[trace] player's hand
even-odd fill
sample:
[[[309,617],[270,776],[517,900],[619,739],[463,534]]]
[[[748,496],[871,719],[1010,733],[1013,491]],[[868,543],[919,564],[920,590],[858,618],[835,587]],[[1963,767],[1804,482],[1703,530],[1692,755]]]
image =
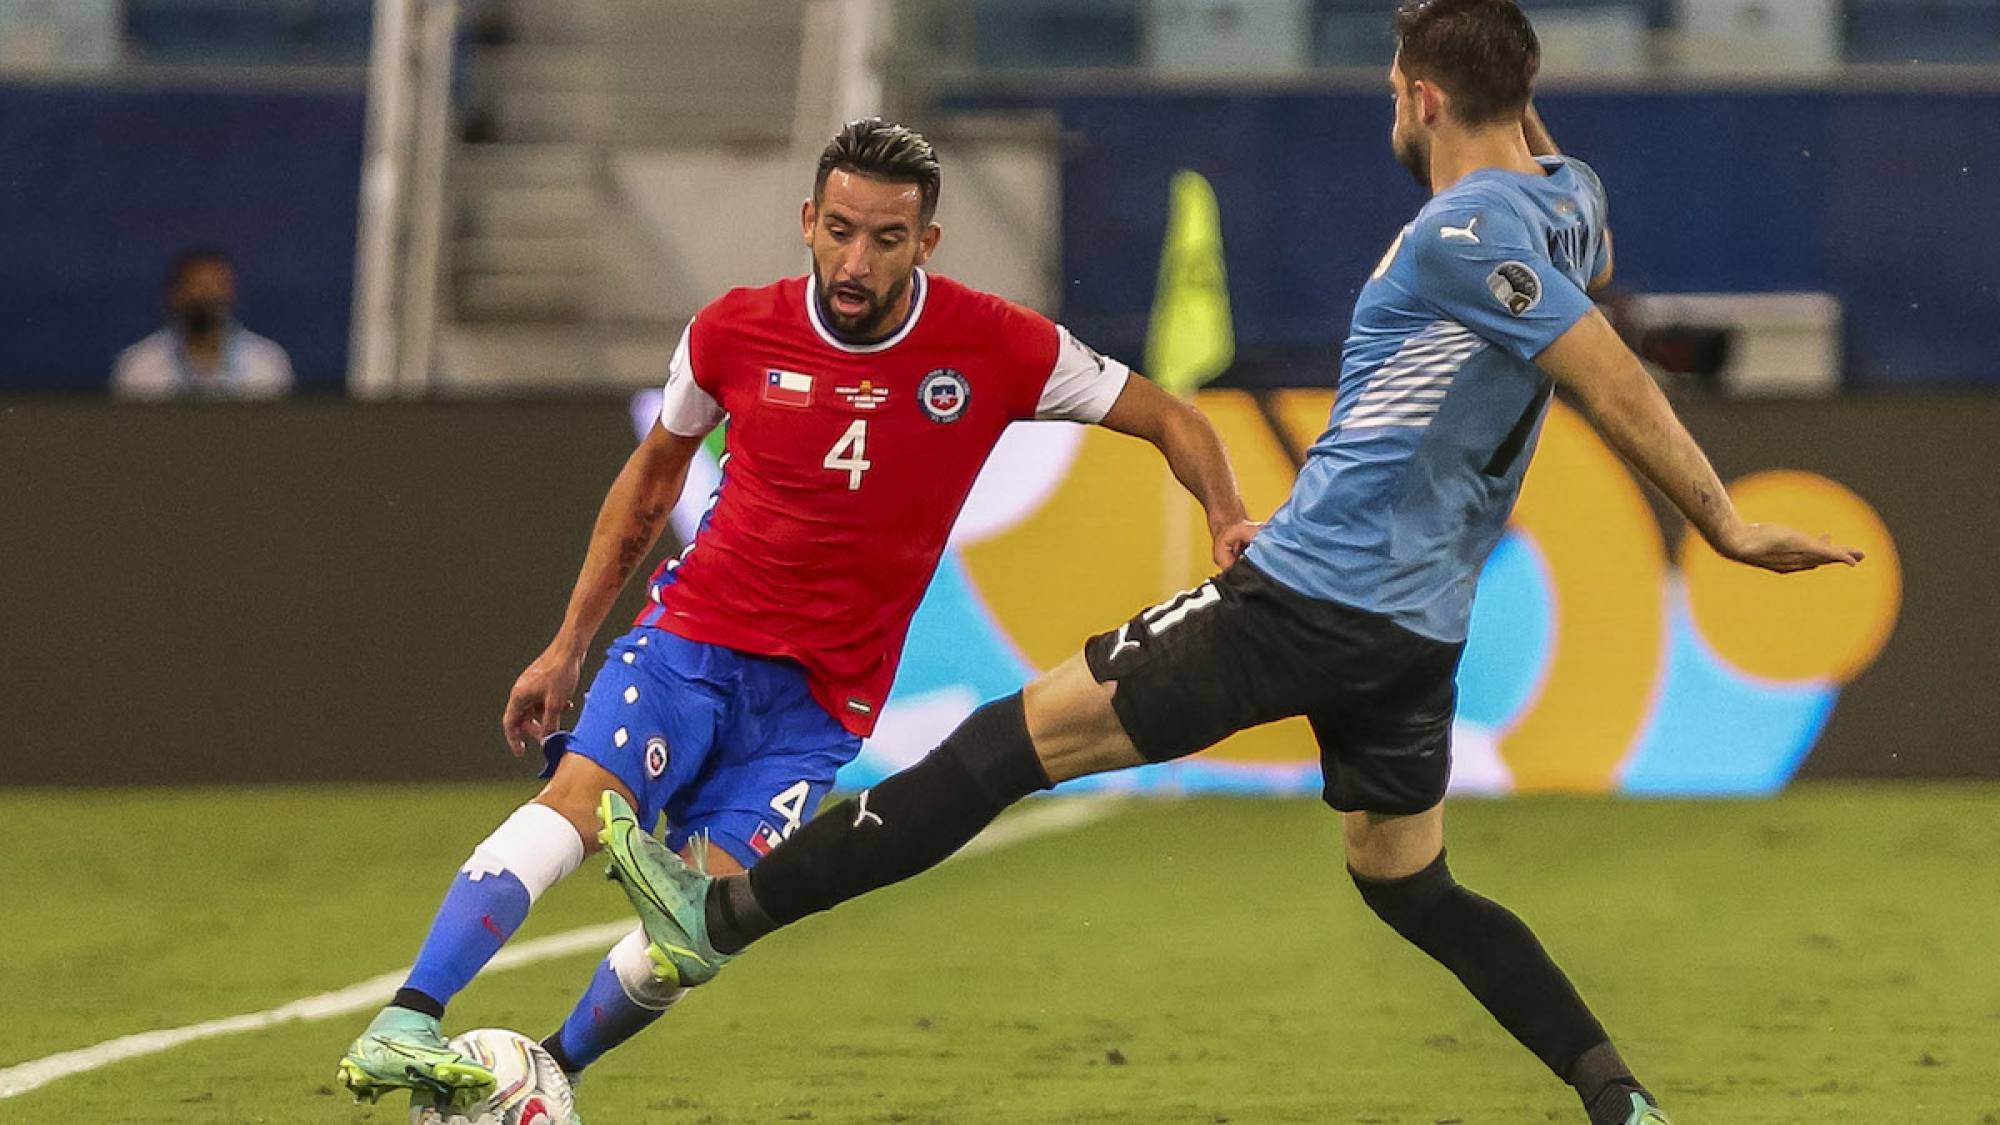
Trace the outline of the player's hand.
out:
[[[1791,528],[1775,524],[1746,524],[1716,546],[1718,553],[1734,561],[1779,573],[1805,571],[1831,564],[1855,565],[1865,557],[1861,550],[1833,545],[1829,535],[1813,537]]]
[[[1213,531],[1212,557],[1217,567],[1226,571],[1238,560],[1253,540],[1261,525],[1252,521],[1245,520],[1223,526]]]
[[[517,758],[523,756],[531,745],[537,747],[560,726],[562,713],[570,706],[580,675],[582,657],[563,648],[552,645],[524,670],[512,688],[503,715],[503,732],[510,750]]]

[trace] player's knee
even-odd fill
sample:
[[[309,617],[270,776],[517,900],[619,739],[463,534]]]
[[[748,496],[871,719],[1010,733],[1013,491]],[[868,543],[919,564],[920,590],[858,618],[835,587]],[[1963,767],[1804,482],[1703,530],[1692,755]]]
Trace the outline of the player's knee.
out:
[[[594,854],[598,849],[597,832],[599,828],[596,797],[584,795],[577,791],[558,790],[550,788],[537,795],[531,803],[536,807],[544,808],[560,816],[575,837],[584,854]]]
[[[1385,922],[1407,939],[1415,940],[1424,933],[1437,908],[1459,888],[1447,865],[1445,855],[1441,852],[1434,861],[1416,874],[1394,880],[1378,880],[1364,876],[1350,868],[1349,872],[1365,903]]]
[[[662,1012],[678,1001],[685,992],[684,988],[676,984],[661,981],[654,975],[652,963],[647,952],[650,942],[642,928],[636,928],[616,944],[607,957],[627,998],[640,1007]]]
[[[519,808],[476,847],[463,869],[468,873],[509,872],[522,883],[532,902],[553,885],[577,869],[585,854],[584,845],[567,817],[545,805],[532,802]]]
[[[1022,695],[1018,692],[980,707],[964,720],[933,753],[955,760],[970,776],[981,792],[1000,807],[1033,793],[1051,787],[1028,730]]]
[[[597,834],[599,829],[598,806],[603,793],[608,790],[617,792],[630,803],[636,804],[633,794],[610,771],[572,752],[562,758],[554,775],[534,799],[534,803],[555,811],[567,821],[579,839],[586,854],[593,854],[598,850]]]
[[[1029,685],[1023,692],[1032,739],[1047,776],[1055,782],[1131,767],[1145,762],[1125,730],[1112,701],[1118,688],[1114,682],[1096,680],[1083,656],[1079,654]]]

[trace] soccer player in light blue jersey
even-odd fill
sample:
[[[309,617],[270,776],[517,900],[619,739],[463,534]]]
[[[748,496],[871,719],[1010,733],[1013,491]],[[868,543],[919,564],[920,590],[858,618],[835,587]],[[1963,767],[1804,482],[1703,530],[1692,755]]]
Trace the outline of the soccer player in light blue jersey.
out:
[[[1704,455],[1586,294],[1612,273],[1605,189],[1585,164],[1559,155],[1529,105],[1540,47],[1515,0],[1407,2],[1398,13],[1393,151],[1434,197],[1399,234],[1360,294],[1343,357],[1336,406],[1286,502],[1226,572],[1087,642],[1083,653],[1011,697],[982,706],[921,762],[807,824],[748,874],[711,879],[684,867],[613,800],[602,810],[613,866],[646,927],[661,974],[698,985],[759,936],[940,863],[1017,799],[1072,778],[1190,755],[1243,728],[1305,715],[1321,745],[1326,802],[1341,814],[1348,868],[1364,902],[1401,935],[1448,968],[1512,1035],[1577,1092],[1591,1125],[1660,1125],[1667,1120],[1562,972],[1520,918],[1455,882],[1445,861],[1442,803],[1449,774],[1455,678],[1479,571],[1505,529],[1555,387],[1565,388],[1612,447],[1659,488],[1724,557],[1781,573],[1860,561],[1860,554],[1784,527],[1743,522]]]

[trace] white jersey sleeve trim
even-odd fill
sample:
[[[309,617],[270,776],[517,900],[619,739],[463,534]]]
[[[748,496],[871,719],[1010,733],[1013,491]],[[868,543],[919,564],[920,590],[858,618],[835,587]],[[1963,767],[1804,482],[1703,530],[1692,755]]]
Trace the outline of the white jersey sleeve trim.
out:
[[[694,377],[690,348],[692,326],[692,321],[682,335],[670,361],[668,377],[664,389],[660,418],[661,425],[676,435],[694,438],[704,437],[721,423],[725,413],[720,404],[701,387]]]
[[[1065,420],[1093,424],[1102,421],[1124,388],[1131,371],[1126,364],[1101,355],[1075,338],[1064,326],[1057,325],[1058,348],[1055,361],[1038,402],[1036,417],[1042,420]]]

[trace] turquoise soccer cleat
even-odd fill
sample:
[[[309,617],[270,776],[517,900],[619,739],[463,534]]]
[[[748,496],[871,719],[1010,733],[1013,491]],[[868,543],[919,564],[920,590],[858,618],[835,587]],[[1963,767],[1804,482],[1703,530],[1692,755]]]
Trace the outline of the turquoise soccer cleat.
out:
[[[426,1092],[462,1111],[491,1093],[495,1082],[493,1071],[448,1045],[435,1018],[403,1008],[387,1007],[349,1048],[337,1067],[337,1080],[353,1094],[357,1102],[373,1104],[390,1091],[401,1089]]]
[[[1650,1103],[1639,1093],[1631,1093],[1631,1112],[1624,1120],[1624,1125],[1672,1125],[1671,1121],[1659,1107]]]
[[[630,805],[616,793],[607,789],[599,803],[599,819],[603,826],[598,837],[612,863],[606,874],[620,884],[639,916],[650,942],[648,954],[656,979],[689,988],[710,981],[730,958],[716,950],[708,939],[706,927],[706,896],[712,880],[705,872],[689,867],[640,825]]]

